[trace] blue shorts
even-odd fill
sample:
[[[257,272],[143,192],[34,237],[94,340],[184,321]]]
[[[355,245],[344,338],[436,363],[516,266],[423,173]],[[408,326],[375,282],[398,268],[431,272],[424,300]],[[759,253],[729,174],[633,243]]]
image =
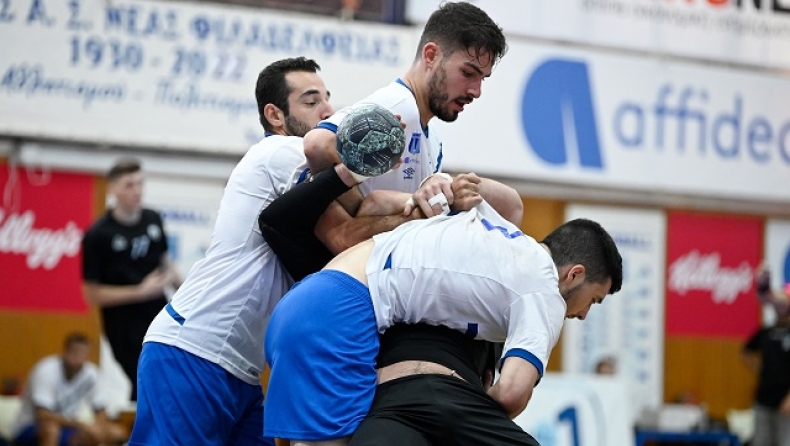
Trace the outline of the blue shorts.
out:
[[[265,435],[269,437],[307,441],[320,441],[341,438],[353,434],[369,410],[375,393],[377,378],[375,359],[379,349],[379,341],[375,316],[368,288],[347,274],[337,271],[325,270],[307,277],[292,288],[277,305],[271,318],[265,340],[266,358],[271,370],[265,405]]]
[[[148,446],[165,445],[274,445],[273,440],[263,438],[263,396],[261,387],[246,383],[225,370],[218,365],[175,347],[153,342],[148,342],[144,344],[138,367],[138,396],[136,417],[129,445],[144,445]]]
[[[38,431],[36,425],[31,425],[21,430],[21,431],[14,440],[14,444],[17,446],[38,446]],[[58,444],[60,446],[68,446],[71,438],[76,432],[76,428],[66,426],[61,428]]]

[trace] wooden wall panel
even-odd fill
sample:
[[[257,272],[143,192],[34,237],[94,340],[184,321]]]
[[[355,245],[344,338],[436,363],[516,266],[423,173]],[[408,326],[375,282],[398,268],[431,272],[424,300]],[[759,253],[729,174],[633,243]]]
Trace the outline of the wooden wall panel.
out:
[[[91,361],[98,364],[99,350],[99,319],[96,310],[81,314],[42,313],[34,312],[0,311],[0,370],[0,385],[7,379],[16,379],[24,381],[33,365],[44,356],[61,352],[64,338],[71,332],[79,331],[89,336],[92,342]]]
[[[745,409],[751,407],[756,376],[747,369],[741,358],[741,350],[744,340],[685,337],[671,337],[665,338],[664,391],[665,402],[672,402],[682,393],[689,392],[697,402],[706,404],[711,416],[720,419],[725,417],[729,409]]]

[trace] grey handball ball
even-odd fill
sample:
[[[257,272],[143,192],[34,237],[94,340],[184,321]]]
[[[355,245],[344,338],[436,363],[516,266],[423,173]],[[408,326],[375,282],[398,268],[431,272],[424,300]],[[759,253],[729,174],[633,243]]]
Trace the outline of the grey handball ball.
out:
[[[399,161],[405,147],[405,134],[400,122],[392,112],[381,106],[374,104],[362,104],[353,106],[348,115],[343,119],[338,127],[336,137],[339,156],[348,169],[358,174],[370,177],[380,175],[392,169]]]

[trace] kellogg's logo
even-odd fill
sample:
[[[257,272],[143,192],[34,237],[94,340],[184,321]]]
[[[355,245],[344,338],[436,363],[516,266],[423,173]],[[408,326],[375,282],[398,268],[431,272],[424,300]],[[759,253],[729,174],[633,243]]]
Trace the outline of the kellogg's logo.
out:
[[[34,228],[35,212],[29,209],[21,214],[11,213],[6,217],[5,209],[0,209],[0,253],[6,253],[26,256],[26,265],[31,269],[42,267],[47,270],[55,269],[62,257],[75,257],[80,251],[83,232],[73,221],[68,221],[62,229]]]
[[[680,257],[670,265],[669,289],[683,295],[692,290],[711,292],[712,299],[716,303],[732,304],[739,294],[751,291],[753,284],[754,274],[749,264],[745,261],[735,268],[728,268],[720,265],[720,256],[718,252],[703,255],[695,250]]]

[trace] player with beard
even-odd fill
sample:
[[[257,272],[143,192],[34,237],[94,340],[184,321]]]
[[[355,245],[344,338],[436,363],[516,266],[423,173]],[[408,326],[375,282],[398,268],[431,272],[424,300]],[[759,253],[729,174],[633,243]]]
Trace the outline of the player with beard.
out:
[[[406,124],[406,155],[400,167],[385,175],[367,180],[358,188],[368,203],[373,201],[383,203],[384,215],[401,212],[409,216],[415,204],[429,217],[441,213],[460,198],[452,193],[466,188],[453,187],[452,178],[441,172],[443,155],[441,139],[435,128],[430,128],[429,123],[433,117],[449,122],[454,121],[465,107],[481,95],[482,81],[491,75],[494,66],[506,52],[507,45],[500,27],[483,11],[468,3],[446,3],[432,14],[424,28],[413,64],[402,77],[359,102],[380,104],[399,115]],[[396,400],[400,390],[400,378],[418,374],[445,373],[449,369],[458,371],[469,382],[477,381],[491,369],[498,355],[492,352],[492,346],[444,327],[418,324],[414,325],[398,325],[386,331],[381,338],[381,353],[378,358],[379,374],[392,384],[378,391],[383,398],[374,403],[373,412],[384,412],[397,406],[386,395],[394,395]],[[305,153],[312,171],[317,172],[340,162],[335,145],[335,131],[347,111],[341,110],[305,136]],[[339,253],[360,240],[349,228],[354,219],[350,217],[338,218],[339,212],[327,212],[318,222],[314,232],[333,253]],[[523,205],[516,191],[489,179],[481,179],[477,185],[481,196],[509,221],[519,226],[523,213]],[[347,194],[328,208],[340,208],[340,203],[352,215],[358,208],[361,197]],[[504,433],[496,440],[500,444],[509,444],[513,438]]]
[[[465,107],[481,96],[483,80],[490,76],[494,66],[506,52],[507,46],[501,28],[482,10],[468,3],[445,3],[432,14],[424,28],[414,62],[403,76],[357,103],[374,103],[387,108],[400,117],[405,124],[406,145],[401,166],[386,174],[370,179],[358,186],[363,197],[375,190],[390,190],[413,195],[411,201],[403,207],[406,200],[393,199],[406,216],[416,204],[428,217],[442,213],[444,204],[453,205],[453,196],[449,175],[441,174],[443,155],[442,141],[437,131],[428,124],[434,117],[447,122],[455,121]],[[347,114],[349,109],[342,109],[305,136],[305,154],[312,171],[317,172],[340,162],[335,146],[335,135],[338,125]],[[523,206],[519,196],[514,190],[489,179],[481,179],[480,193],[486,201],[510,221],[518,225],[521,221]],[[333,246],[333,240],[323,240],[329,246]],[[355,208],[344,203],[345,207],[353,212]]]
[[[196,263],[172,299],[156,317],[147,332],[139,366],[137,416],[129,445],[247,445],[274,444],[263,437],[263,404],[260,374],[264,367],[263,338],[271,311],[293,282],[263,239],[257,224],[257,216],[271,201],[295,184],[306,170],[301,136],[334,111],[329,102],[330,94],[318,73],[319,67],[315,61],[300,57],[274,62],[260,72],[255,93],[265,137],[251,147],[231,173],[220,204],[210,246],[203,259]]]

